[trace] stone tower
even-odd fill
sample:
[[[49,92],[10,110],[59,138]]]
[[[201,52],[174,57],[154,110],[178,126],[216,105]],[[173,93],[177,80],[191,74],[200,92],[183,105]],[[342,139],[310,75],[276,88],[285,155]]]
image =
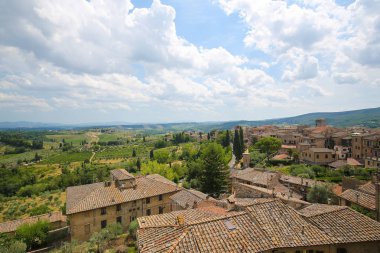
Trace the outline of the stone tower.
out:
[[[327,124],[325,119],[323,118],[318,118],[320,119],[316,119],[315,122],[315,126],[318,127],[326,126]]]
[[[250,154],[248,150],[248,148],[243,154],[243,169],[248,168],[250,163]]]

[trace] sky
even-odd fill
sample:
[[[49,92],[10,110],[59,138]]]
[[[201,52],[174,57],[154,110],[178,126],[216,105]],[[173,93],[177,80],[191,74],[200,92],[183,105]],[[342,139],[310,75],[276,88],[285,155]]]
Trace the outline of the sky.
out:
[[[134,123],[247,120],[256,120],[292,116],[310,112],[335,111],[380,107],[380,0],[255,0],[112,0],[44,0],[12,1],[0,0],[0,121],[26,121],[63,123],[126,122]]]

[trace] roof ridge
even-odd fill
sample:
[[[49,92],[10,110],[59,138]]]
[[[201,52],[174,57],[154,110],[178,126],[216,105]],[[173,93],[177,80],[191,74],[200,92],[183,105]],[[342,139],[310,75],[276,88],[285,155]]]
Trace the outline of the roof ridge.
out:
[[[297,213],[301,215],[301,216],[306,218],[319,216],[324,214],[336,212],[341,211],[345,209],[351,209],[347,206],[337,206],[337,208],[333,210],[329,210],[322,213],[311,215],[305,215],[301,213],[297,210],[295,210]]]
[[[160,183],[174,187],[177,189],[183,189],[183,188],[178,186],[178,185],[175,186],[169,183],[163,181],[157,180],[153,178],[147,178],[149,177],[146,177],[150,175],[146,175],[142,177],[140,177],[146,179]],[[162,177],[164,176],[159,175],[161,174],[156,173],[154,174],[149,174],[152,175],[158,175]],[[170,180],[164,177],[165,179],[169,180],[170,181],[172,180]],[[175,184],[174,181],[173,183]]]
[[[225,219],[233,217],[241,216],[247,213],[244,211],[240,211],[242,212],[237,212],[231,213],[224,215],[212,217],[205,218],[198,221],[194,221],[187,224],[188,227],[195,225],[196,225],[209,222],[214,221]]]
[[[185,237],[189,232],[189,229],[187,228],[185,228],[183,233],[180,235],[169,249],[167,252],[168,253],[169,253],[173,252],[178,245]]]

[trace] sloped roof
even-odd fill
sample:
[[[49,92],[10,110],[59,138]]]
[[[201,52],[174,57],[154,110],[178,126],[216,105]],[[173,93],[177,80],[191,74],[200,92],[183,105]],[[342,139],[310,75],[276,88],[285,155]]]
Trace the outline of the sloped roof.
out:
[[[313,204],[311,205],[306,207],[300,210],[298,210],[299,213],[306,217],[308,217],[335,211],[347,208],[346,206],[331,205],[323,204]]]
[[[360,163],[360,162],[353,158],[347,158],[347,164],[351,166],[361,166],[364,165]]]
[[[138,230],[138,244],[140,252],[187,252],[191,253],[206,252],[262,252],[268,250],[296,247],[307,247],[315,245],[330,245],[340,243],[348,243],[374,241],[380,241],[380,223],[373,220],[347,207],[322,205],[316,204],[297,212],[292,208],[275,199],[257,199],[243,211],[221,216],[207,217],[191,221],[183,226],[169,224],[169,226],[164,222],[163,226],[155,226],[161,222],[151,223],[150,227],[145,225]],[[167,213],[156,217],[166,217]],[[191,212],[189,209],[183,212]],[[141,217],[138,221],[145,218]]]
[[[335,168],[339,168],[343,167],[347,165],[347,162],[344,160],[337,160],[333,162],[328,164],[330,167]]]
[[[358,187],[358,191],[360,191],[371,195],[375,195],[376,193],[376,188],[375,184],[371,181],[366,183],[365,184]]]
[[[113,169],[115,170],[111,170],[110,173],[114,178],[121,181],[124,180],[133,179],[134,177],[134,176],[124,169]]]
[[[276,173],[264,171],[262,171],[252,168],[248,168],[246,169],[237,171],[231,176],[242,180],[243,180],[251,182],[255,184],[266,185],[272,183],[272,180],[275,180]]]
[[[308,220],[331,237],[334,238],[337,243],[348,243],[368,241],[380,241],[380,223],[375,221],[370,218],[351,209],[347,207],[341,208],[336,207],[335,210],[331,210],[328,212],[315,213],[314,215],[309,215]]]
[[[66,222],[66,216],[63,215],[62,212],[54,212],[50,213],[28,217],[23,219],[19,219],[0,223],[0,233],[4,233],[13,232],[21,225],[24,224],[32,224],[42,220],[47,221],[50,223],[58,222],[59,221]]]
[[[219,216],[214,213],[196,209],[186,209],[188,210],[175,211],[159,215],[143,216],[145,217],[138,218],[139,228],[155,227],[174,226],[178,226],[176,218],[181,215],[184,219],[185,224],[187,224],[207,218]]]
[[[350,202],[361,206],[371,210],[375,210],[375,196],[351,189],[346,189],[340,196],[340,197]]]
[[[99,183],[77,186],[66,188],[67,200],[67,214],[71,214],[90,210],[114,205],[131,201],[173,192],[174,193],[180,189],[176,186],[152,179],[145,177],[138,177],[136,180],[136,188],[120,189],[113,184],[109,186],[105,186],[104,183]]]
[[[174,202],[175,203],[179,205],[183,208],[192,208],[194,205],[194,203],[198,203],[201,201],[206,199],[207,198],[207,194],[202,193],[202,192],[191,189],[190,190],[184,189],[182,189],[182,190],[171,196],[170,197]]]
[[[267,202],[259,203],[248,207],[248,211],[254,218],[257,222],[259,226],[271,239],[272,243],[275,248],[281,248],[318,245],[334,243],[332,239],[324,233],[306,221],[292,208],[278,201],[272,200],[268,200]]]

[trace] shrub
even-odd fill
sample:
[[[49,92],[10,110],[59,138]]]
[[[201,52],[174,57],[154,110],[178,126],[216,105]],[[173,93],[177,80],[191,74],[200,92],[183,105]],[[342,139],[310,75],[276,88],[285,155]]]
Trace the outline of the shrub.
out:
[[[45,221],[39,221],[33,224],[24,224],[18,227],[15,234],[15,238],[22,241],[27,244],[27,249],[30,250],[45,245],[49,229],[49,223]]]
[[[136,239],[136,233],[138,228],[138,224],[137,220],[133,220],[130,224],[128,230],[129,234],[132,238]]]

